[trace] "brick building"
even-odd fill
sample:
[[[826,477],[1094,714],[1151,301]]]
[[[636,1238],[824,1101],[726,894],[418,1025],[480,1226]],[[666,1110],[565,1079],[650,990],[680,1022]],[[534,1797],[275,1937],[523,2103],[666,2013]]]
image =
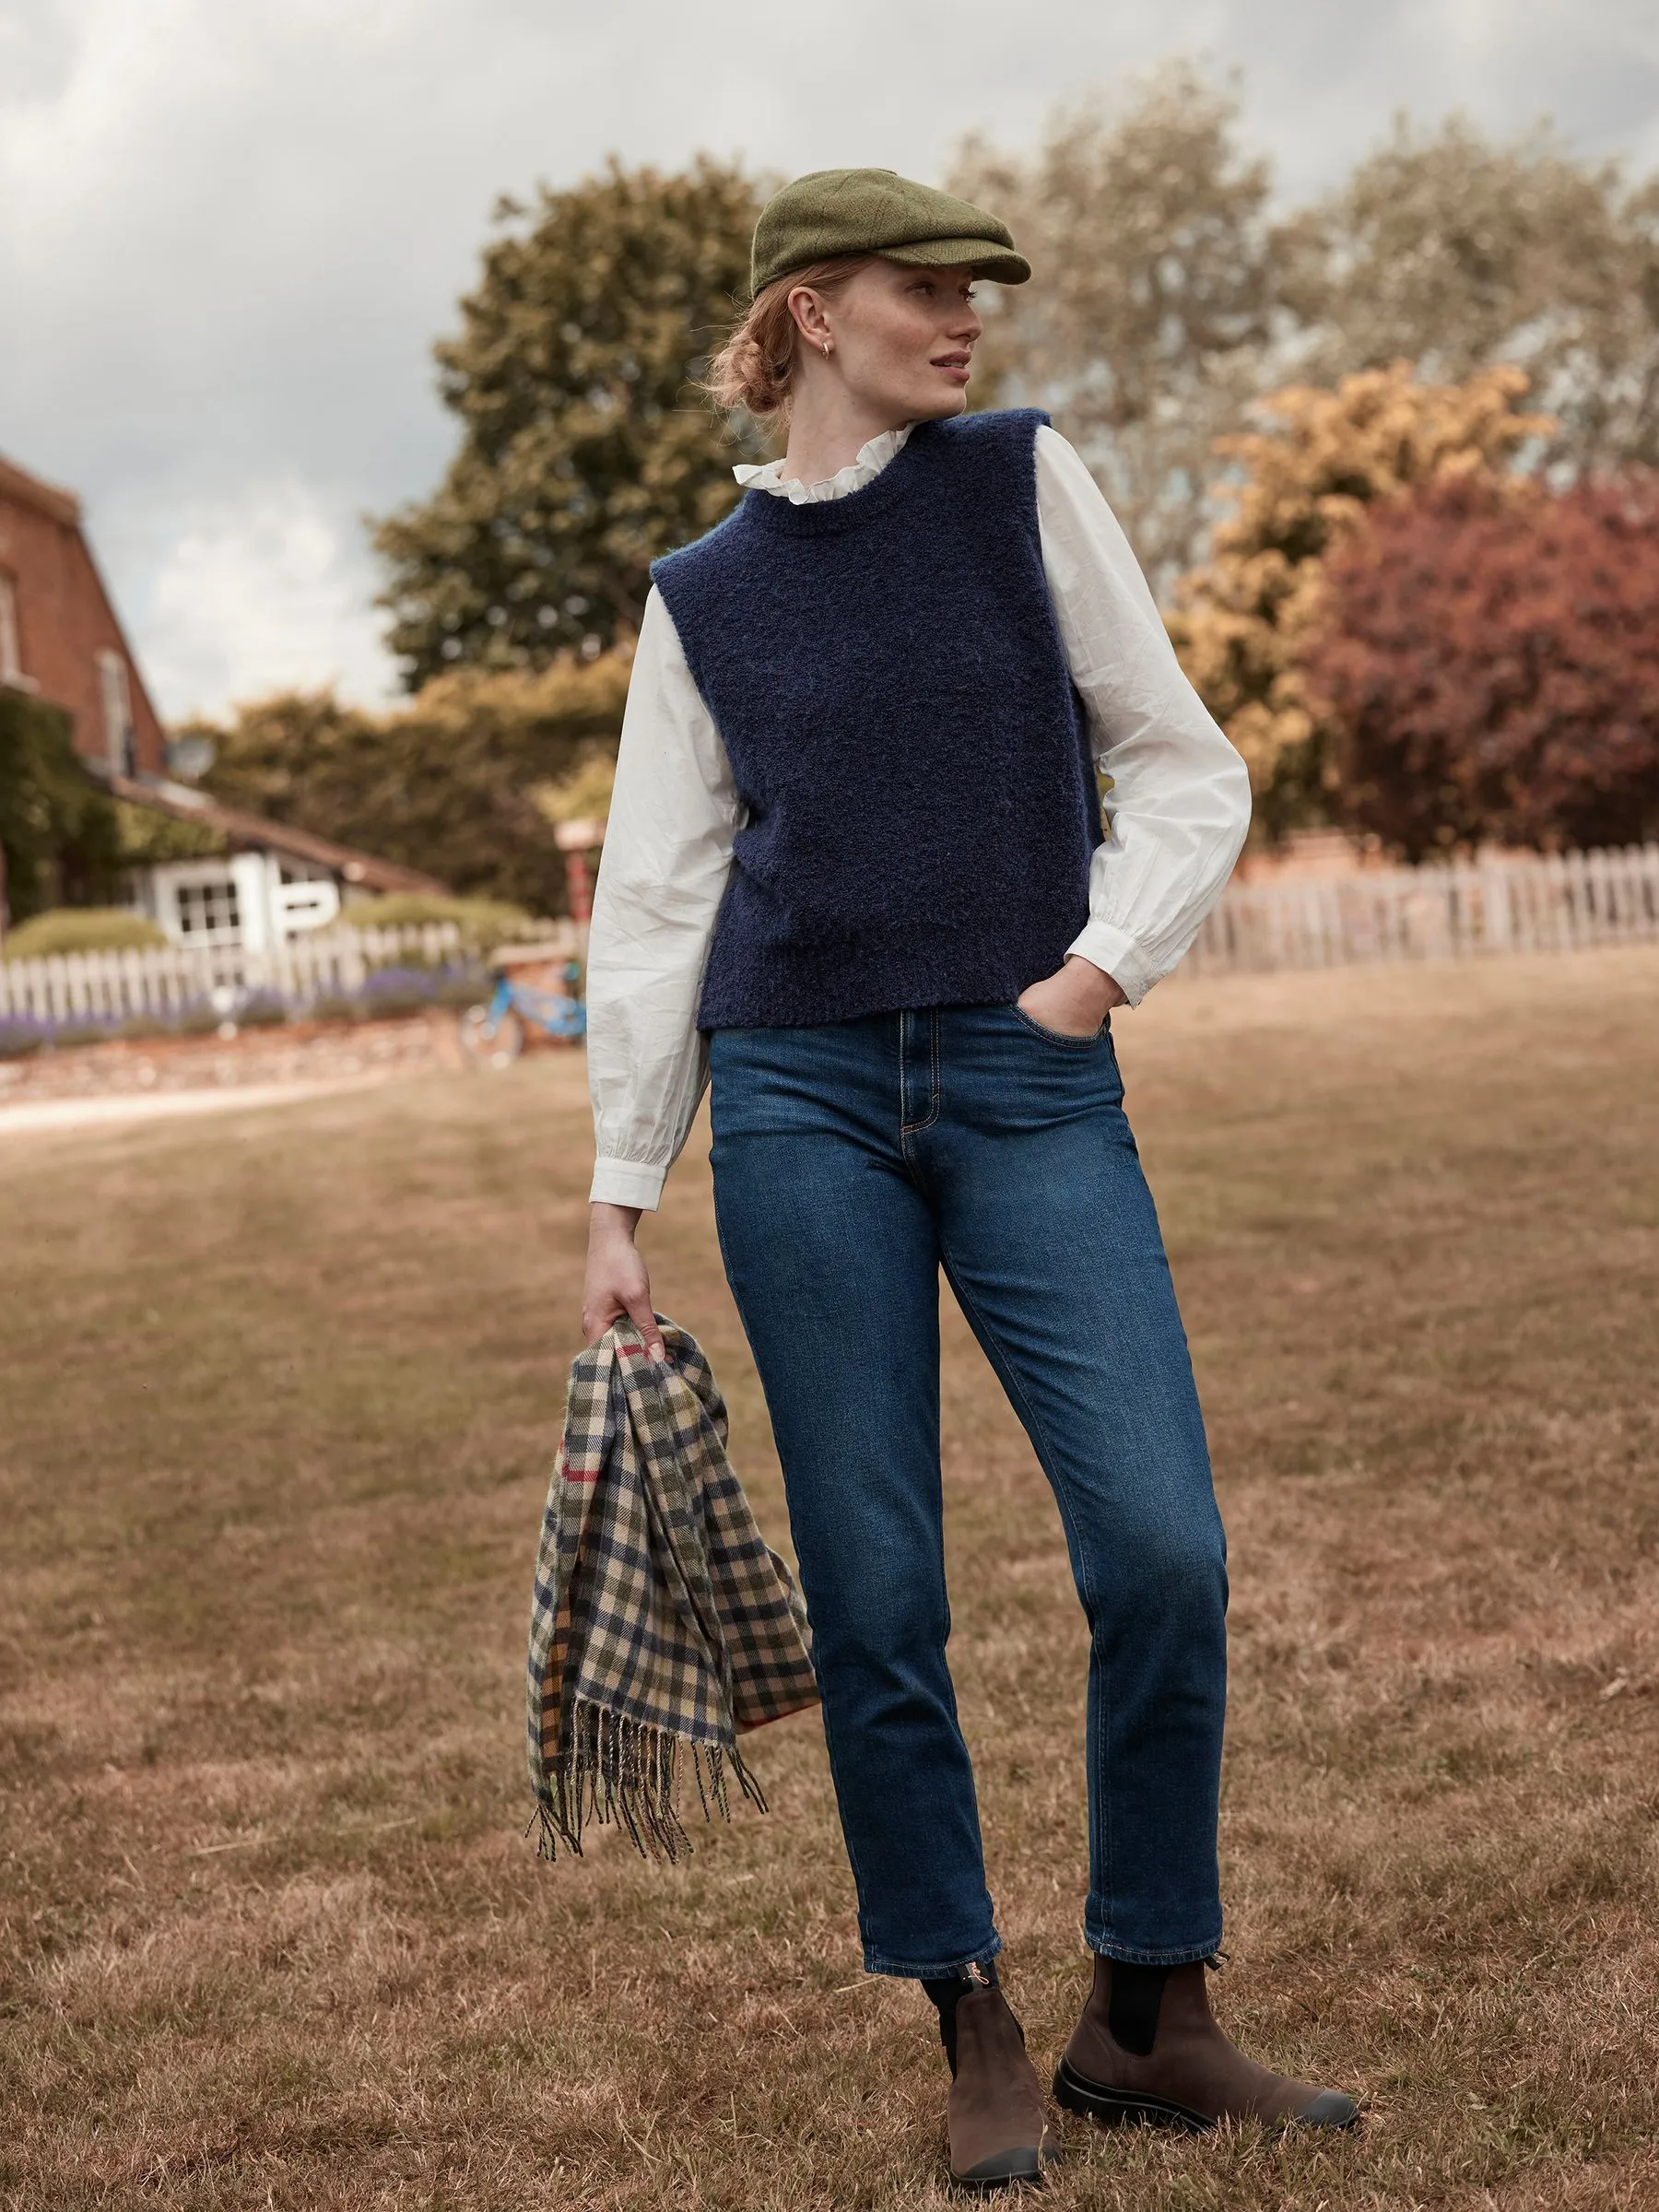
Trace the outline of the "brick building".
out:
[[[0,457],[0,691],[24,692],[69,713],[74,748],[90,775],[112,798],[194,829],[194,856],[129,868],[124,896],[176,942],[261,947],[334,920],[345,896],[405,891],[442,892],[446,887],[427,875],[293,828],[224,806],[171,774],[166,736],[89,550],[76,498]]]
[[[90,764],[124,776],[165,773],[165,735],[82,531],[80,504],[75,497],[0,457],[0,684],[38,695],[72,714],[76,748]]]

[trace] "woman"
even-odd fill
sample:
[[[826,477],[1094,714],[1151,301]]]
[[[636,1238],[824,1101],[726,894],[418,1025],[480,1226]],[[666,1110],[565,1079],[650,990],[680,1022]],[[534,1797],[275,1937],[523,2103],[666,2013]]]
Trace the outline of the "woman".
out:
[[[880,170],[804,176],[768,203],[754,233],[751,310],[713,368],[717,397],[788,424],[782,461],[735,471],[747,496],[717,529],[655,564],[633,670],[589,944],[588,1041],[597,1145],[582,1326],[590,1342],[625,1312],[663,1356],[636,1232],[710,1086],[716,1229],[780,1451],[867,1971],[919,1979],[935,2004],[952,2075],[947,2120],[953,2177],[982,2188],[1040,2178],[1049,2146],[1039,2082],[999,1983],[972,1778],[947,1667],[939,1455],[937,1289],[941,1265],[1053,1485],[1091,1637],[1087,1737],[1090,1878],[1084,1924],[1096,1978],[1053,2083],[1060,2102],[1100,2118],[1352,2120],[1352,2101],[1253,2066],[1211,2019],[1204,1984],[1222,1935],[1215,1837],[1225,1687],[1225,1552],[1189,1358],[1154,1211],[1125,1118],[1109,1018],[1176,964],[1232,868],[1250,813],[1244,766],[1184,679],[1128,545],[1085,466],[1038,410],[963,413],[979,321],[971,281],[1030,276],[1006,227],[980,209]],[[1112,776],[1111,832],[1102,830],[1094,762]]]

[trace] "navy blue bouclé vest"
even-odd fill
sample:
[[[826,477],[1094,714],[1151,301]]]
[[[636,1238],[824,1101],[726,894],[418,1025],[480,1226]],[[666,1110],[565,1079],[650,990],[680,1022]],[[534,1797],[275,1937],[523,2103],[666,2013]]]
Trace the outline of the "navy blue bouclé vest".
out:
[[[823,1023],[879,1011],[953,1003],[1007,1003],[1054,969],[1088,918],[1088,862],[1104,835],[1083,705],[1069,675],[1041,563],[1033,439],[1046,413],[1020,408],[921,424],[871,484],[834,500],[801,504],[755,489],[720,526],[651,568],[748,809],[713,930],[698,1006],[699,1029]]]

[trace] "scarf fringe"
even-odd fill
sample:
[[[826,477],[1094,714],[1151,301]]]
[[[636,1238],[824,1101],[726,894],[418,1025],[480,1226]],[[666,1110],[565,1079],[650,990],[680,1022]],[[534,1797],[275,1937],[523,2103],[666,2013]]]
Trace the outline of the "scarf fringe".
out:
[[[574,1855],[581,1855],[582,1829],[588,1824],[622,1826],[642,1856],[675,1861],[693,1849],[676,1805],[683,1765],[689,1763],[704,1819],[731,1818],[729,1781],[761,1812],[768,1810],[764,1795],[735,1746],[709,1745],[622,1715],[584,1700],[576,1700],[568,1714],[567,1747],[556,1764],[544,1766],[536,1786],[537,1806],[530,1826],[539,1828],[537,1856],[556,1860],[559,1842]]]

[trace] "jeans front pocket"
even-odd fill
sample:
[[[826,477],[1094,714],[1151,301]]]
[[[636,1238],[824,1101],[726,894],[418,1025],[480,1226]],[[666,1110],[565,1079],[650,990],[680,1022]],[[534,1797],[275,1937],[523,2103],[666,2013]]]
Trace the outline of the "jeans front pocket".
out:
[[[1097,1031],[1088,1035],[1076,1035],[1056,1031],[1039,1023],[1016,1004],[1010,1003],[1007,1009],[1025,1028],[1037,1036],[1060,1047],[1087,1052],[1095,1049],[1111,1035],[1110,1014],[1105,1018]]]

